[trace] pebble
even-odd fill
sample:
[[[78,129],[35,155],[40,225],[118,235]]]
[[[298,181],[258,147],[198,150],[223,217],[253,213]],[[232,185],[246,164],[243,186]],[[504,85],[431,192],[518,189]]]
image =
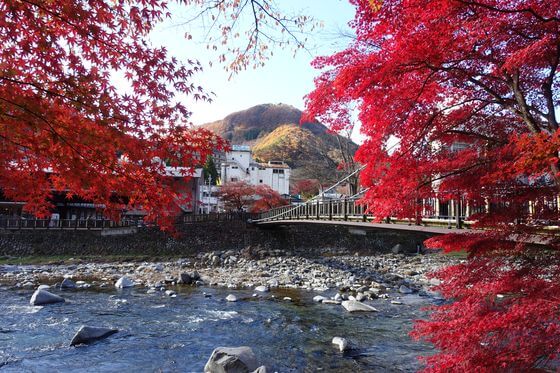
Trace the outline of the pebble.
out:
[[[93,287],[103,288],[114,282],[118,288],[147,283],[146,289],[157,288],[164,292],[165,279],[170,284],[179,282],[180,274],[186,273],[200,285],[204,283],[216,286],[251,289],[256,293],[278,287],[283,288],[305,289],[319,293],[338,290],[332,299],[322,295],[314,295],[314,301],[329,304],[339,304],[343,300],[365,301],[369,299],[394,297],[395,293],[408,294],[406,289],[412,292],[439,284],[439,280],[427,278],[427,274],[431,273],[444,265],[456,263],[460,260],[436,254],[410,256],[401,254],[373,254],[365,256],[350,255],[342,249],[326,249],[322,251],[342,255],[321,257],[306,254],[306,257],[294,256],[273,256],[277,255],[289,255],[288,251],[258,250],[260,258],[251,258],[241,251],[204,253],[192,258],[156,263],[84,263],[68,265],[0,266],[0,282],[14,286],[15,284],[37,287],[37,275],[41,275],[41,282],[52,283],[59,279],[70,275],[75,278],[90,278],[94,281],[88,284]],[[210,266],[211,256],[216,256],[220,263],[215,266]],[[75,283],[80,287],[88,287],[86,283]],[[438,295],[430,292],[429,297]]]

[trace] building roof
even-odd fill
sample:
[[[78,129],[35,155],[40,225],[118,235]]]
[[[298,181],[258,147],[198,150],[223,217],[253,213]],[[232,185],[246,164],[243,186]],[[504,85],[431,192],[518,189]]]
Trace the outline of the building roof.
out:
[[[232,151],[242,151],[251,152],[251,150],[250,146],[244,145],[232,145]]]
[[[267,162],[269,163],[258,163],[258,164],[260,167],[278,169],[290,169],[290,167],[286,164],[285,163],[271,164],[271,162]]]
[[[197,168],[193,170],[191,168],[185,167],[172,167],[166,166],[165,169],[165,175],[167,176],[178,177],[189,177],[198,178],[202,177],[202,168]]]

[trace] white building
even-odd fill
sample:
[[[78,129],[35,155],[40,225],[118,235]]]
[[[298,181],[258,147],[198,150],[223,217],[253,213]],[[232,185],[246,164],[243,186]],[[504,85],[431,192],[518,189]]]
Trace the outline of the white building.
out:
[[[199,213],[204,214],[215,213],[219,212],[223,210],[220,203],[219,194],[220,187],[213,185],[207,185],[205,184],[200,186],[199,209]]]
[[[240,181],[244,181],[251,185],[267,185],[282,195],[289,195],[290,191],[290,178],[291,170],[289,166],[283,162],[279,161],[270,161],[267,163],[257,163],[253,160],[251,150],[249,146],[233,145],[231,152],[225,153],[225,161],[221,163],[221,179],[223,184]]]

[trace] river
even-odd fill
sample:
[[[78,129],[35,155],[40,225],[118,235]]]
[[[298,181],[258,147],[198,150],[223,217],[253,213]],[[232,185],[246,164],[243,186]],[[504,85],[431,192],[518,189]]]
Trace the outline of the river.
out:
[[[251,346],[260,363],[266,365],[270,372],[360,372],[415,371],[421,366],[416,357],[434,352],[431,346],[413,341],[408,335],[415,320],[426,316],[423,307],[432,303],[433,298],[410,295],[401,297],[402,305],[394,305],[383,299],[367,302],[381,311],[377,313],[348,313],[342,306],[314,303],[312,299],[317,293],[300,290],[275,290],[257,297],[252,297],[252,291],[208,287],[189,287],[177,288],[177,298],[170,298],[161,293],[147,294],[145,289],[51,291],[65,297],[66,303],[37,307],[28,305],[33,290],[15,290],[0,286],[0,369],[4,372],[179,372],[201,372],[213,349],[219,346]],[[115,327],[121,331],[107,339],[86,346],[70,347],[69,343],[74,333],[83,324],[91,326]],[[344,353],[339,352],[330,342],[335,335],[350,339],[354,349]],[[236,303],[223,301],[228,294],[233,294],[242,299]],[[292,301],[283,300],[287,295]]]

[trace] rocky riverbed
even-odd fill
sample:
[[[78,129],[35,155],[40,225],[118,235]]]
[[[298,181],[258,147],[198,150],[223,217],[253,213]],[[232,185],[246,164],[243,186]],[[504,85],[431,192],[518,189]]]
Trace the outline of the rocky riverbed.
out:
[[[0,312],[6,320],[0,330],[0,339],[7,347],[0,351],[0,367],[8,371],[40,370],[48,365],[55,370],[92,370],[101,371],[130,370],[201,371],[209,356],[218,356],[215,349],[220,346],[250,346],[260,363],[275,371],[414,371],[420,368],[417,356],[431,353],[432,347],[425,343],[412,341],[408,335],[414,320],[425,317],[424,307],[443,301],[431,288],[438,282],[428,277],[428,273],[457,260],[439,254],[417,255],[391,254],[360,254],[344,252],[303,256],[286,252],[268,253],[243,250],[202,253],[195,257],[162,262],[81,263],[79,259],[67,260],[63,263],[35,265],[0,265]],[[85,349],[70,347],[84,329],[95,332],[93,340],[106,339]],[[115,349],[121,351],[122,360],[113,361],[105,356],[113,356]]]
[[[61,285],[64,279],[71,279],[76,288],[111,287],[123,276],[132,281],[136,287],[144,287],[151,291],[166,291],[182,284],[224,287],[235,289],[258,288],[263,292],[273,288],[289,288],[322,292],[336,289],[338,294],[330,299],[338,301],[354,297],[360,300],[383,298],[392,299],[401,294],[418,293],[422,295],[434,295],[429,289],[439,281],[429,278],[429,274],[440,267],[455,262],[452,258],[438,254],[416,255],[394,254],[375,254],[363,255],[344,253],[334,256],[301,257],[283,253],[272,257],[260,258],[259,253],[225,251],[200,254],[196,257],[164,262],[82,263],[47,264],[43,265],[0,265],[0,282],[11,287],[32,289],[42,284]]]

